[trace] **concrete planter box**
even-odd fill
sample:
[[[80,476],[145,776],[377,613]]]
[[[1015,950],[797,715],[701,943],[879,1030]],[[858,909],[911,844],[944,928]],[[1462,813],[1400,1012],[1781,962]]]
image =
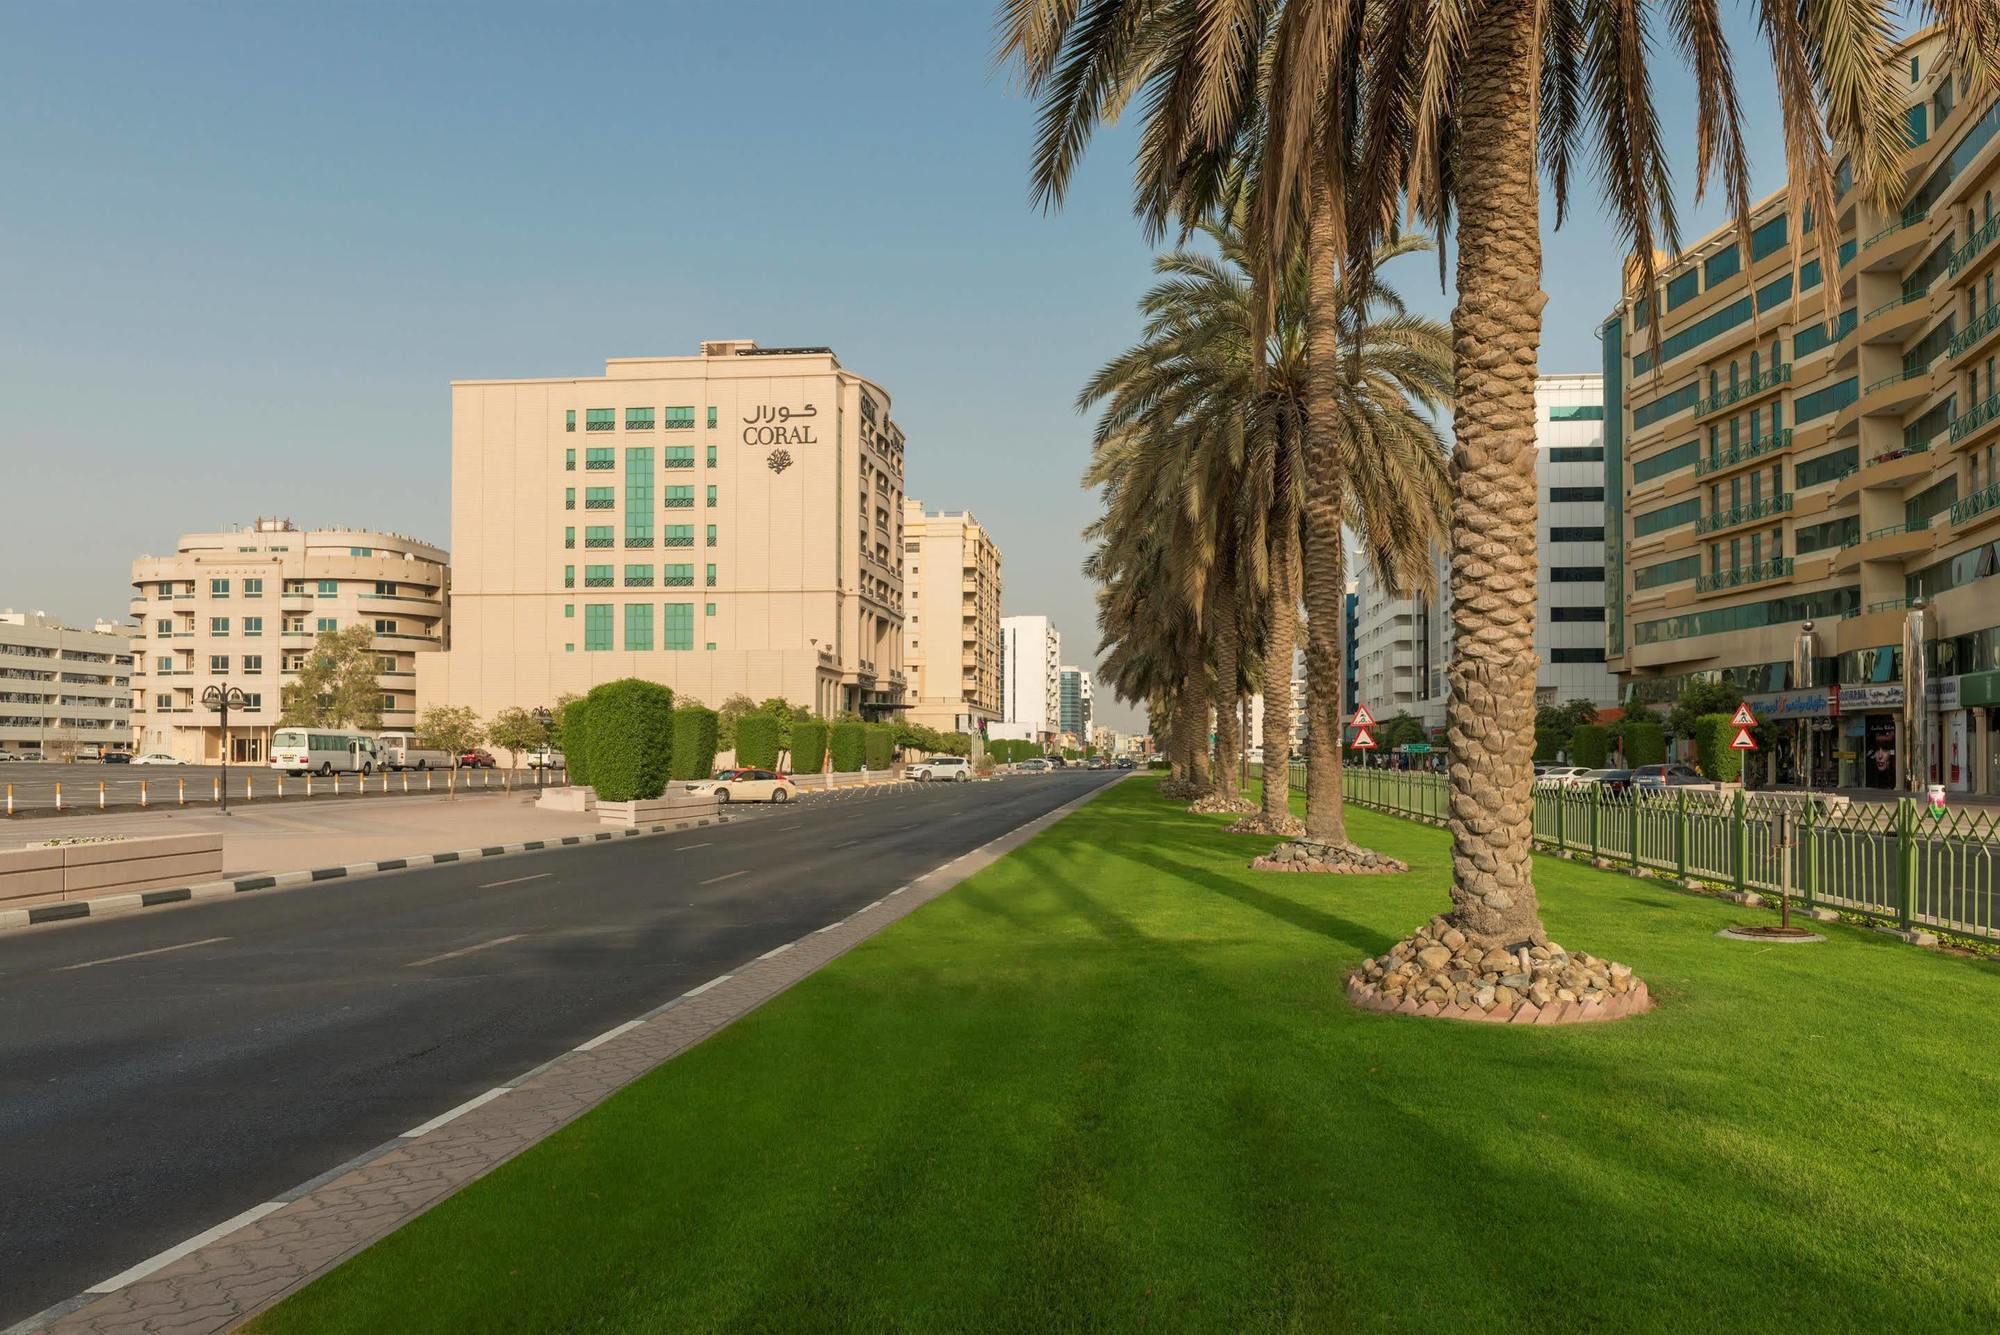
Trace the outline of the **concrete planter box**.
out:
[[[691,795],[671,789],[658,799],[617,802],[596,801],[595,809],[602,824],[629,827],[714,818],[719,814],[719,804],[713,796]]]
[[[85,897],[187,885],[221,878],[223,866],[223,837],[218,834],[188,834],[0,851],[0,905],[17,907]]]
[[[573,812],[590,812],[596,807],[596,799],[593,790],[585,786],[565,786],[542,789],[536,800],[537,809]]]

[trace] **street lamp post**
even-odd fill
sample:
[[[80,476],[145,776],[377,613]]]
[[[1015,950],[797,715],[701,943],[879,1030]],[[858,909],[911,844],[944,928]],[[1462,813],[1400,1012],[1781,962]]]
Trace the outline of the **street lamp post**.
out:
[[[1814,630],[1814,621],[1808,620],[1803,623],[1795,646],[1793,664],[1793,686],[1795,690],[1809,692],[1814,686],[1815,661],[1819,655],[1819,642]],[[1801,786],[1809,790],[1813,787],[1812,746],[1813,719],[1803,716],[1797,720],[1796,747],[1801,773]]]
[[[542,755],[541,759],[544,763],[535,765],[537,792],[542,788],[545,766],[552,761],[553,748],[550,731],[553,719],[551,711],[546,707],[535,707],[532,712],[543,734]]]
[[[204,705],[218,713],[222,735],[223,769],[220,806],[221,815],[228,815],[230,746],[229,727],[229,714],[231,709],[241,709],[245,704],[245,697],[241,690],[223,683],[208,686],[200,696]]]

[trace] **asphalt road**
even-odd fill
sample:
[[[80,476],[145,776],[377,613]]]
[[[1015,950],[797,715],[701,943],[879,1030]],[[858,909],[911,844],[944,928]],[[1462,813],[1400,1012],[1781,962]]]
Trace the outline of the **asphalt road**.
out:
[[[141,766],[95,762],[0,762],[0,793],[10,789],[16,815],[46,815],[54,810],[56,785],[60,782],[65,809],[96,809],[102,783],[106,808],[137,807],[142,780],[146,784],[148,805],[163,806],[178,803],[183,780],[188,804],[213,804],[217,783],[226,773],[221,765]],[[232,801],[242,800],[248,781],[261,801],[275,797],[281,777],[287,800],[304,795],[306,782],[260,764],[228,766],[227,782]],[[503,782],[502,769],[458,771],[456,782],[461,786],[499,788]],[[429,783],[442,792],[448,779],[446,770],[422,774],[411,772],[408,776],[413,791]],[[312,782],[315,798],[335,794],[334,779],[315,777]],[[357,775],[340,775],[338,792],[351,797],[357,795]],[[534,785],[533,772],[524,768],[513,776],[514,786]],[[403,773],[388,774],[391,793],[402,792]],[[382,786],[382,774],[368,779],[370,797]]]
[[[1116,777],[1071,770],[992,783],[936,785],[758,810],[722,827],[388,875],[0,937],[0,1328],[31,1315],[306,1180],[750,959],[850,913],[925,872]]]

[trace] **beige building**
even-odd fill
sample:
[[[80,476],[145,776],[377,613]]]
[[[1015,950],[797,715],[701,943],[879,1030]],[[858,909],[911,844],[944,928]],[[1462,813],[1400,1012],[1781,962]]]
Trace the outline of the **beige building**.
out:
[[[1719,681],[1744,695],[1762,721],[1781,723],[1781,744],[1754,757],[1758,780],[1798,781],[1801,754],[1813,757],[1815,783],[1888,788],[1928,779],[1954,791],[2000,792],[2000,338],[2000,215],[2000,103],[1956,74],[1936,29],[1906,42],[1909,147],[1901,158],[1899,209],[1885,211],[1840,173],[1837,274],[1823,274],[1819,233],[1801,235],[1801,210],[1784,191],[1755,206],[1747,255],[1733,227],[1703,238],[1665,269],[1657,292],[1632,291],[1603,328],[1607,398],[1607,583],[1609,664],[1625,676],[1628,704],[1664,706],[1693,678]],[[1926,606],[1928,687],[1915,739],[1904,716],[1904,620],[1919,599]],[[1791,663],[1808,619],[1819,641],[1813,681],[1795,680]],[[1911,754],[1928,754],[1927,774],[1911,773]]]
[[[223,729],[201,698],[211,684],[241,689],[248,703],[230,716],[229,754],[233,762],[260,763],[280,715],[282,688],[295,674],[320,633],[360,624],[371,626],[380,667],[382,727],[409,728],[416,722],[416,665],[446,645],[449,569],[446,551],[401,535],[359,529],[298,529],[287,519],[260,519],[248,528],[183,536],[171,557],[142,556],[132,564],[132,719],[139,751],[165,751],[190,761],[221,761],[224,751]]]
[[[913,693],[908,719],[913,723],[943,731],[973,733],[1001,719],[1001,552],[969,510],[925,513],[920,501],[904,501],[903,576],[908,598],[906,661]]]
[[[843,367],[828,348],[761,348],[749,341],[704,342],[697,356],[611,359],[603,377],[457,382],[452,386],[453,618],[451,650],[425,673],[424,699],[472,707],[485,717],[507,706],[537,707],[618,677],[643,676],[714,707],[732,695],[781,696],[830,717],[845,709],[889,719],[903,706],[903,438],[883,388]]]
[[[0,752],[38,751],[50,759],[69,759],[89,752],[131,749],[132,657],[129,629],[120,624],[100,621],[94,630],[74,629],[40,612],[16,612],[10,609],[0,613]]]

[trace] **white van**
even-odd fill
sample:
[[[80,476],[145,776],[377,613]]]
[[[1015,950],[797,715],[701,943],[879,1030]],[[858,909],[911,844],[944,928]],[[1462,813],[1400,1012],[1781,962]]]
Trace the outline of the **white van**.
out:
[[[407,732],[385,732],[378,737],[378,759],[382,768],[397,771],[406,770],[451,769],[455,758],[444,751],[422,747],[415,735]]]
[[[378,767],[376,739],[364,733],[333,729],[305,728],[280,728],[271,738],[269,767],[292,775],[350,773],[371,774]]]

